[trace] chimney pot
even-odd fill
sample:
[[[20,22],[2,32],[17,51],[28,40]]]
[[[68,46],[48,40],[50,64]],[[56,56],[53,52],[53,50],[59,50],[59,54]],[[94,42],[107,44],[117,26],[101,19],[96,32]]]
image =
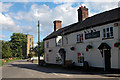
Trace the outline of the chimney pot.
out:
[[[84,20],[88,17],[88,7],[87,9],[85,5],[84,8],[82,5],[80,8],[79,6],[78,13],[78,21],[80,22]]]

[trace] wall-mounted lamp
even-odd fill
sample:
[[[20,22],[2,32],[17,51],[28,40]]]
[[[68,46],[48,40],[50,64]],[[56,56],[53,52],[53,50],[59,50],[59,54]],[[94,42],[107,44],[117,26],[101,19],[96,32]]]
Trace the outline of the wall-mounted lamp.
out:
[[[95,33],[96,30],[97,29],[93,29]]]
[[[93,31],[94,30],[91,30],[91,34]]]

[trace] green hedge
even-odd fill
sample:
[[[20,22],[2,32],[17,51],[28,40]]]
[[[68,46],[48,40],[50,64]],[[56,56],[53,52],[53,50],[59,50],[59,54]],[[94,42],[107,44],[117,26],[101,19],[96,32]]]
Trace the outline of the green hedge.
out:
[[[3,66],[4,62],[3,64],[2,60],[0,60],[0,66]]]

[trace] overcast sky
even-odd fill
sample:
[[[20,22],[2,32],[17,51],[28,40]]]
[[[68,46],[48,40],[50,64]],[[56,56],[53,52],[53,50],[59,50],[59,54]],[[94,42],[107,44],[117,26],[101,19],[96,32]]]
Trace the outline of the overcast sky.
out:
[[[12,33],[16,33],[21,32],[19,33],[29,34],[33,35],[34,43],[36,46],[37,38],[37,21],[40,20],[41,32],[41,41],[44,38],[54,30],[53,27],[53,21],[56,20],[61,20],[62,22],[62,27],[63,27],[70,24],[74,23],[78,21],[77,10],[78,9],[80,5],[87,6],[87,7],[89,10],[89,17],[102,12],[113,9],[118,7],[118,1],[120,0],[109,0],[109,3],[108,0],[101,0],[98,2],[95,0],[85,0],[80,2],[80,0],[79,1],[67,0],[51,0],[47,1],[47,0],[43,2],[32,0],[24,0],[22,1],[16,0],[16,2],[13,0],[4,0],[4,3],[2,0],[0,3],[0,29],[2,33],[0,35],[0,40],[4,40],[9,41],[12,34]]]

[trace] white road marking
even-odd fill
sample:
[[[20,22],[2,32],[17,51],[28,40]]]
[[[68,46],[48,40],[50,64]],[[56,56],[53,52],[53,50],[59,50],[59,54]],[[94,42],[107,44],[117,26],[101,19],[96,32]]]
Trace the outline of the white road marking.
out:
[[[71,76],[73,75],[64,74],[60,74],[54,73],[52,74],[57,75],[67,76]]]
[[[57,73],[53,73],[55,75],[59,75]]]
[[[65,74],[61,74],[61,75],[68,76],[73,76],[71,75]]]

